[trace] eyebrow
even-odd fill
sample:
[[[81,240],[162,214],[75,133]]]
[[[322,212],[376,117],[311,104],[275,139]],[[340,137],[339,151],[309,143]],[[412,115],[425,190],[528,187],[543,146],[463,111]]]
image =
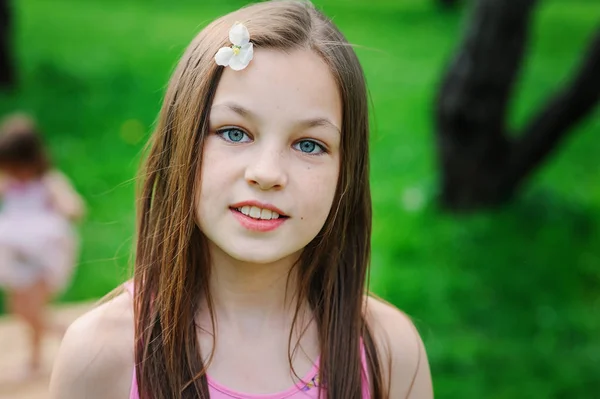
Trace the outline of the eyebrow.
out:
[[[307,128],[320,127],[329,127],[334,129],[341,134],[341,129],[333,123],[330,119],[323,117],[317,117],[297,121],[297,125],[302,126]],[[246,108],[236,103],[230,102],[226,102],[219,104],[215,105],[211,108],[217,108],[224,107],[232,111],[245,118],[256,120],[260,119],[253,112]]]

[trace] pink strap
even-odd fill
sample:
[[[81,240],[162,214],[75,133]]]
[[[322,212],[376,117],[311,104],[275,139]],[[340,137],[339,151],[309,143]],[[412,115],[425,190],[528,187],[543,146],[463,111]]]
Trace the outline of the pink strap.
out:
[[[132,379],[132,383],[130,393],[129,399],[139,399],[139,392],[137,383],[136,372],[135,365]]]
[[[130,392],[129,399],[139,399],[139,392],[136,375],[136,366],[134,362],[131,386]],[[127,292],[133,297],[134,293],[134,285],[133,280],[129,280],[123,284],[124,287]]]
[[[367,358],[366,351],[363,338],[361,336],[360,342],[361,352],[362,376],[363,374],[362,381],[362,399],[370,399],[370,386],[369,371],[367,362]]]

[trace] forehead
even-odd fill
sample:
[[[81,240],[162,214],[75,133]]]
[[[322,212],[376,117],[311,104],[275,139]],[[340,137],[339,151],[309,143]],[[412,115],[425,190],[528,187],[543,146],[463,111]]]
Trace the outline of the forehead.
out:
[[[317,54],[305,48],[288,52],[266,49],[256,49],[253,60],[243,71],[234,71],[226,67],[217,88],[213,103],[233,102],[241,104],[264,116],[283,118],[305,117],[307,113],[313,116],[322,116],[328,118],[341,127],[342,106],[338,88],[335,80],[327,65]]]

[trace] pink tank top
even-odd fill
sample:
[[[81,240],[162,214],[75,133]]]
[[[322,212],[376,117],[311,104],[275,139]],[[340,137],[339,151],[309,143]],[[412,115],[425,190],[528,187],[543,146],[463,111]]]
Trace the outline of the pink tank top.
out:
[[[269,394],[250,394],[234,391],[220,384],[207,375],[210,398],[213,399],[319,399],[319,391],[326,393],[325,389],[319,386],[319,373],[318,360],[309,373],[298,383],[285,391]],[[369,386],[369,382],[367,376],[366,356],[364,346],[361,339],[361,362],[363,371],[362,394],[362,399],[370,399]],[[131,389],[129,399],[140,399],[139,394],[136,376],[136,370],[134,365]],[[133,284],[129,282],[124,285],[130,293],[133,293]],[[323,394],[323,398],[327,397]]]

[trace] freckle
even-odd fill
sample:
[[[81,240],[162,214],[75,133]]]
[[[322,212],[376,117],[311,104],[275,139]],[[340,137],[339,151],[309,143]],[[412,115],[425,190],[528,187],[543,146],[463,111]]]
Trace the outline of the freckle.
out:
[[[301,217],[301,221],[302,220],[305,218]]]

